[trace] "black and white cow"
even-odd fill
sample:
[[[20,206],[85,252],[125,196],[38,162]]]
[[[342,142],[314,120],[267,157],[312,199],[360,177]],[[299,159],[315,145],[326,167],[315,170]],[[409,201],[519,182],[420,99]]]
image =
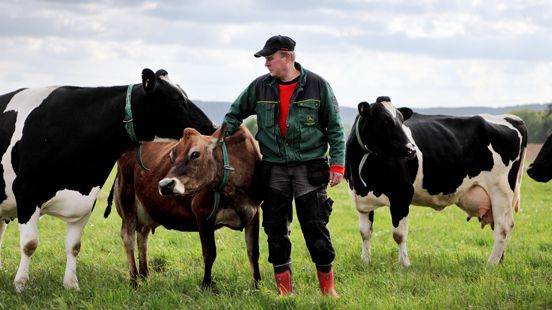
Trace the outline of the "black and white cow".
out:
[[[541,182],[546,183],[552,179],[552,135],[549,135],[546,140],[538,154],[533,163],[530,164],[527,170],[528,175],[537,182]]]
[[[399,247],[399,260],[405,267],[410,265],[406,247],[409,205],[427,206],[439,210],[455,203],[468,214],[468,219],[474,216],[479,218],[482,227],[489,223],[494,232],[494,245],[488,263],[492,265],[498,264],[503,259],[506,243],[514,225],[512,212],[519,209],[522,168],[527,141],[526,129],[522,119],[512,115],[459,117],[417,114],[406,108],[396,109],[387,97],[379,97],[376,103],[370,104],[363,102],[359,104],[359,114],[347,142],[345,176],[349,183],[351,197],[359,213],[360,231],[362,239],[362,259],[370,261],[373,210],[383,206],[390,206],[393,225],[393,236]]]
[[[0,173],[0,240],[8,222],[16,217],[19,221],[21,260],[14,282],[16,291],[21,292],[28,280],[29,262],[38,245],[38,220],[41,215],[50,214],[67,222],[67,232],[65,244],[67,262],[63,283],[66,288],[79,290],[76,272],[76,258],[79,253],[82,233],[91,213],[97,194],[118,158],[135,143],[144,140],[151,140],[155,137],[180,138],[183,128],[188,126],[198,128],[214,126],[199,108],[189,101],[181,88],[169,80],[165,69],[156,73],[146,68],[142,72],[142,83],[123,86],[88,88],[64,86],[19,90],[0,96],[0,152],[1,156]]]

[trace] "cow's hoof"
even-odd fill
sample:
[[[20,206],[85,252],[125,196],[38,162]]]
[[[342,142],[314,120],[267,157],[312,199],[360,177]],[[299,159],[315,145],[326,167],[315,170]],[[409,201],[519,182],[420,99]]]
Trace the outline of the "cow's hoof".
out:
[[[406,268],[410,267],[411,265],[411,264],[408,257],[401,257],[403,258],[399,258],[399,261],[402,266]]]
[[[76,280],[70,281],[64,281],[63,285],[65,289],[69,290],[80,291],[79,284],[78,285],[78,280],[74,279]]]
[[[16,293],[21,293],[25,290],[27,282],[28,279],[23,279],[15,281],[14,280],[14,284]]]
[[[129,282],[131,287],[134,289],[136,289],[138,286],[138,281],[134,278],[129,280],[131,281]]]
[[[205,291],[208,291],[214,294],[218,294],[219,293],[219,289],[217,287],[214,282],[210,282],[212,283],[202,283],[201,285],[201,289]]]
[[[412,264],[408,261],[402,261],[401,264],[404,268],[409,268],[411,265]]]

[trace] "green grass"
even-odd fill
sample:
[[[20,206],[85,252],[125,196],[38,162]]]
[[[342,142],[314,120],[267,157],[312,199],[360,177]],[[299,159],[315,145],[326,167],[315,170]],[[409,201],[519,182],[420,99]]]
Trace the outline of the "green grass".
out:
[[[337,255],[335,262],[336,287],[342,298],[336,301],[320,297],[315,272],[296,219],[292,227],[295,297],[282,299],[276,297],[272,268],[267,261],[266,235],[261,231],[261,251],[260,266],[263,279],[258,290],[254,289],[246,255],[243,233],[221,228],[216,233],[218,256],[213,269],[213,277],[219,293],[201,290],[199,286],[203,275],[203,264],[198,233],[183,233],[159,228],[150,239],[150,257],[151,277],[134,289],[130,287],[125,255],[119,235],[120,219],[114,211],[107,220],[103,218],[107,191],[103,190],[83,236],[78,268],[81,292],[66,291],[62,286],[65,263],[64,245],[65,227],[64,222],[52,217],[43,217],[40,222],[40,245],[32,260],[28,288],[22,295],[14,292],[13,281],[19,262],[18,229],[16,223],[10,223],[5,236],[2,252],[3,268],[0,272],[0,309],[26,308],[151,309],[182,308],[200,309],[323,309],[412,308],[425,309],[461,308],[508,309],[552,307],[552,184],[537,183],[525,176],[523,183],[521,212],[514,215],[516,225],[507,248],[505,261],[499,267],[487,267],[486,262],[490,254],[493,240],[489,225],[482,231],[476,219],[466,223],[466,215],[454,205],[441,212],[419,207],[411,208],[408,248],[412,266],[404,269],[398,262],[397,247],[392,237],[389,211],[385,207],[376,212],[372,248],[372,264],[367,265],[360,260],[361,243],[356,212],[348,196],[346,183],[329,191],[336,203],[329,224]]]

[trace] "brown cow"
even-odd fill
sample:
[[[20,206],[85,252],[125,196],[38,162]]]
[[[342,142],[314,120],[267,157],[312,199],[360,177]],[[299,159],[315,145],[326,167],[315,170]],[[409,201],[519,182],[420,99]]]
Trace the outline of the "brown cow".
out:
[[[184,136],[180,141],[144,143],[142,147],[142,159],[149,172],[143,169],[137,164],[134,151],[126,152],[118,161],[118,171],[115,183],[115,198],[117,210],[122,219],[121,235],[127,255],[132,285],[136,285],[137,276],[144,278],[148,276],[147,243],[150,231],[161,225],[168,229],[183,231],[199,231],[205,267],[202,287],[212,287],[211,272],[216,256],[214,230],[224,226],[237,230],[245,229],[245,234],[248,256],[255,283],[261,279],[258,265],[259,251],[259,215],[258,210],[260,199],[251,195],[255,167],[260,161],[260,153],[252,136],[246,128],[242,127],[239,131],[226,139],[230,162],[234,169],[229,174],[228,184],[224,187],[218,207],[214,207],[214,186],[206,186],[184,196],[175,194],[169,197],[162,197],[158,191],[158,183],[170,171],[173,162],[179,164],[189,148],[190,142],[199,140],[206,144],[210,144],[209,150],[201,155],[210,158],[209,164],[202,167],[201,176],[209,179],[211,183],[216,184],[223,173],[223,162],[220,147],[216,147],[216,142],[210,142],[214,137],[201,135],[194,129],[189,128],[184,131]],[[136,266],[134,255],[135,232],[137,236],[139,255],[139,273]],[[213,134],[218,137],[220,130]]]

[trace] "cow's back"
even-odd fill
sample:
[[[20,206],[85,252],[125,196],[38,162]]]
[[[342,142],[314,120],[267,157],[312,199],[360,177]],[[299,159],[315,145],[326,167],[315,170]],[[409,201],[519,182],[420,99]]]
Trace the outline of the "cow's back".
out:
[[[508,177],[510,189],[514,190],[522,161],[525,147],[527,142],[525,126],[520,119],[509,115],[494,116],[490,115],[478,115],[470,117],[457,117],[415,114],[405,123],[411,131],[412,136],[419,150],[416,160],[419,166],[414,186],[415,188],[414,204],[435,204],[443,206],[456,203],[459,197],[472,186],[473,182],[490,183],[496,178]],[[472,181],[476,178],[481,178],[477,181]]]

